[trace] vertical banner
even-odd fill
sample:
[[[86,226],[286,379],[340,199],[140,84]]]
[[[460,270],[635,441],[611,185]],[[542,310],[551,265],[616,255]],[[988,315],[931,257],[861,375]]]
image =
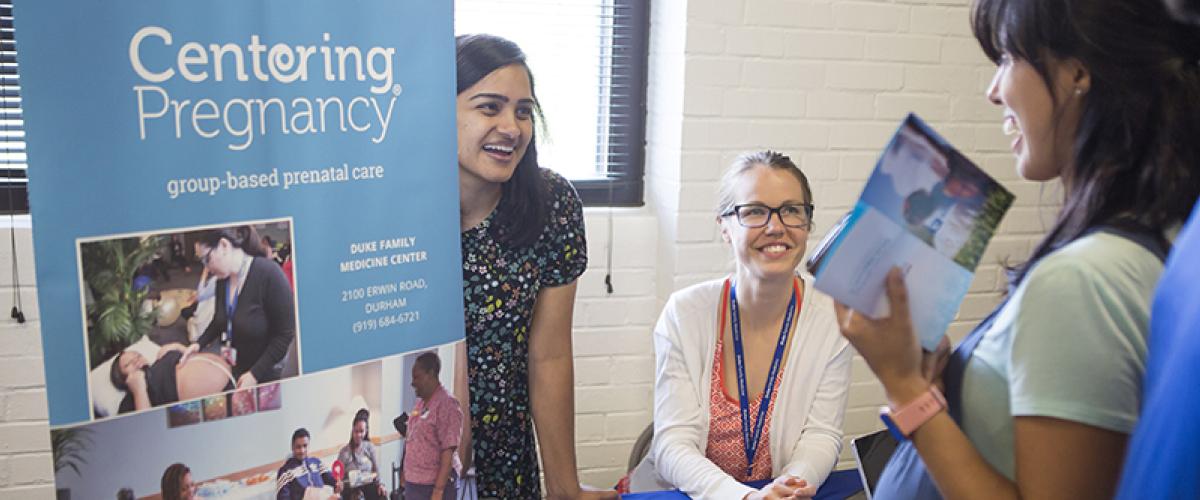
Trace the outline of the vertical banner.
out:
[[[346,471],[358,483],[389,489],[387,462],[400,459],[389,422],[412,406],[407,374],[415,351],[435,346],[448,367],[463,328],[454,110],[452,2],[378,0],[352,2],[240,0],[154,2],[118,0],[102,2],[21,2],[14,11],[30,169],[30,194],[50,422],[59,492],[79,498],[112,498],[122,494],[175,496],[181,463],[202,497],[272,498],[298,428],[307,430],[306,453],[328,467],[348,441],[360,409],[370,413],[367,439],[377,446],[374,471]]]

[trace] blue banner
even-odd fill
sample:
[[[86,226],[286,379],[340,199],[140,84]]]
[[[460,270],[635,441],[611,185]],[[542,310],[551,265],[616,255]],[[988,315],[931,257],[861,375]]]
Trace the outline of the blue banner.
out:
[[[30,191],[50,422],[53,428],[115,416],[114,357],[151,340],[144,364],[155,366],[166,346],[179,343],[182,360],[206,357],[230,371],[225,389],[246,388],[242,375],[252,373],[258,383],[318,372],[462,339],[463,328],[454,114],[452,2],[399,1],[322,2],[313,0],[169,2],[118,1],[98,2],[21,2],[14,11],[28,148]],[[154,397],[155,380],[148,374],[152,406],[171,404],[170,397]],[[175,400],[185,400],[189,389],[179,382]],[[239,241],[251,233],[259,242]]]

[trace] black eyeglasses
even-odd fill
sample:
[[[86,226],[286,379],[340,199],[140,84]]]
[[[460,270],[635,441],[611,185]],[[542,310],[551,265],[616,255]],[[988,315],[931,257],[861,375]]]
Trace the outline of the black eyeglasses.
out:
[[[781,222],[786,226],[796,228],[808,229],[811,223],[814,205],[809,203],[801,204],[785,204],[778,207],[769,207],[763,204],[748,204],[736,205],[720,216],[724,217],[736,215],[739,224],[745,227],[756,228],[766,226],[772,214],[777,214]]]
[[[211,255],[214,249],[210,249],[202,255],[201,255],[199,259],[202,265],[207,266]]]

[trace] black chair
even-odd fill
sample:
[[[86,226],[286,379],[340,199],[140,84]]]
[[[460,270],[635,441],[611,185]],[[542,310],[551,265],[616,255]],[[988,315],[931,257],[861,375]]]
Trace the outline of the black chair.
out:
[[[648,453],[653,440],[654,428],[652,421],[643,431],[639,436],[632,447],[628,463],[627,473],[632,472],[640,463]]]

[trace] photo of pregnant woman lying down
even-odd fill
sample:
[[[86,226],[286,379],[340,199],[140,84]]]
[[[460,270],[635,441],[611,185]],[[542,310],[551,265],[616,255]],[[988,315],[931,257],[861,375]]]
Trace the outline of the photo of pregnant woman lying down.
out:
[[[111,381],[115,388],[128,392],[119,407],[119,413],[141,410],[161,405],[205,396],[232,389],[235,384],[230,365],[218,355],[204,352],[184,356],[187,347],[179,343],[170,343],[161,347],[153,364],[137,351],[123,350],[114,357],[110,374]]]

